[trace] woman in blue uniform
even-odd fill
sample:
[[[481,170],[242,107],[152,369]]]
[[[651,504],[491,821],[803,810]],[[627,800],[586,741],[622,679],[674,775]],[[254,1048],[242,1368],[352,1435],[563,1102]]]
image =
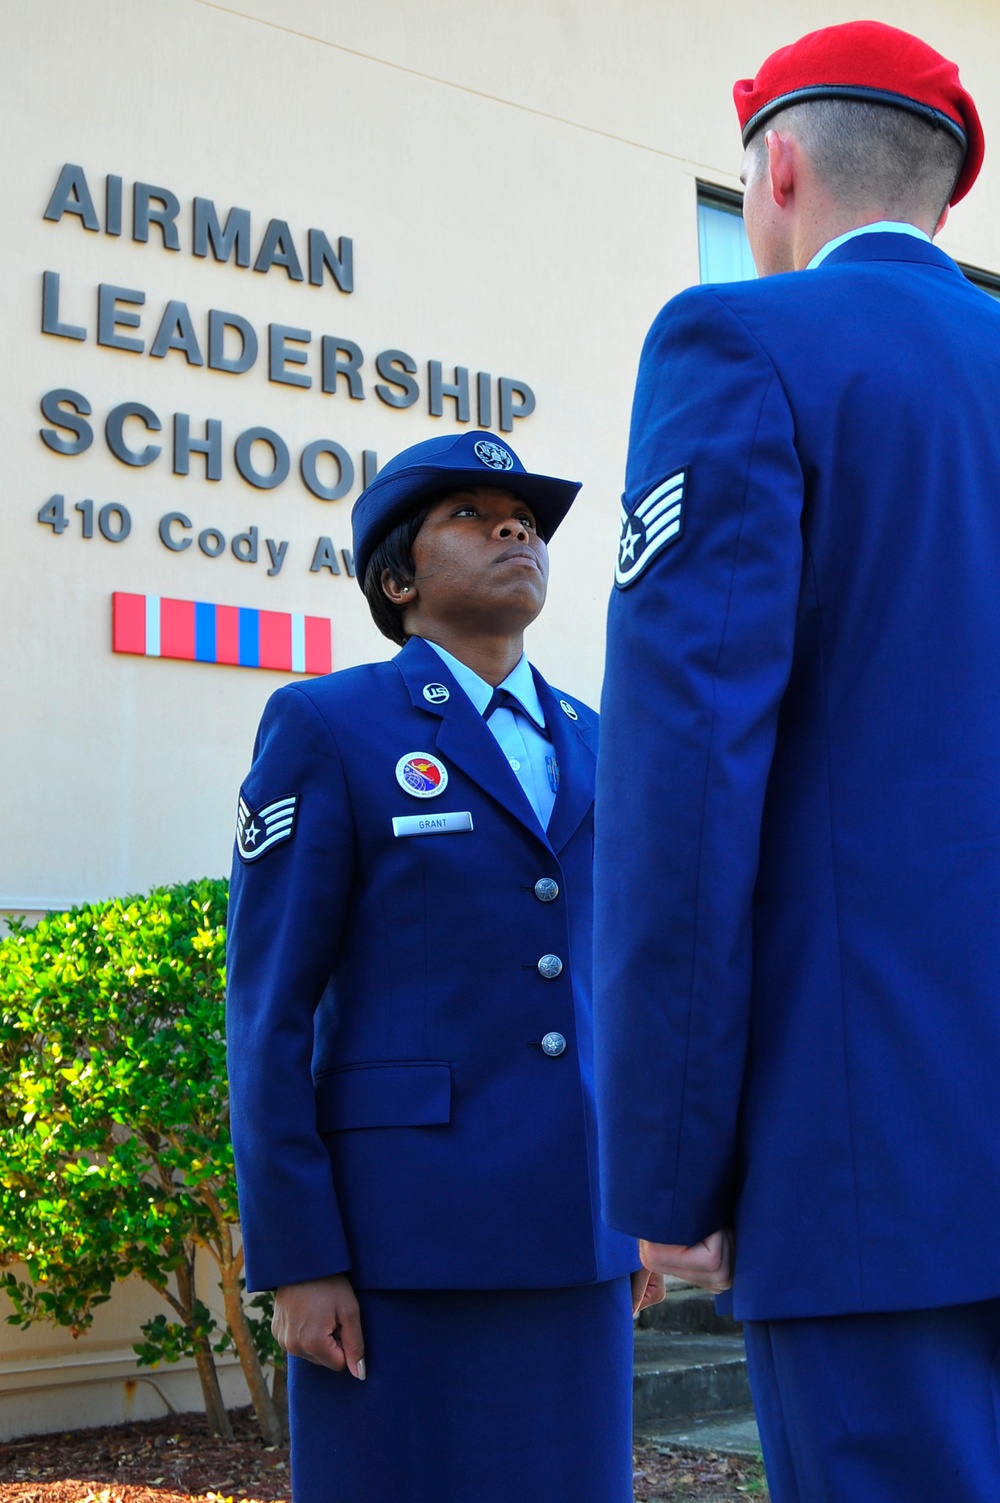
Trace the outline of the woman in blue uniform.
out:
[[[418,444],[390,461],[357,501],[353,516],[355,564],[378,628],[403,646],[396,658],[281,688],[267,705],[240,800],[228,939],[231,1108],[249,1288],[276,1288],[275,1333],[289,1352],[293,1490],[296,1503],[525,1503],[627,1503],[631,1492],[631,1308],[661,1295],[637,1269],[636,1243],[604,1227],[597,1209],[591,1010],[591,915],[596,715],[549,684],[524,659],[521,634],[545,603],[549,540],[574,500],[577,484],[527,472],[508,444],[488,434],[465,433]]]

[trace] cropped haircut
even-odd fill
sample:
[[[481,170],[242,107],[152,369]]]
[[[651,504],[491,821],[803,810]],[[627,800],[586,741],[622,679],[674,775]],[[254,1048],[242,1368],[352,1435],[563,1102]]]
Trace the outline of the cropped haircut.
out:
[[[408,639],[403,624],[404,611],[387,597],[382,587],[382,575],[387,569],[394,582],[402,586],[413,581],[415,570],[412,550],[414,541],[428,513],[429,505],[424,504],[405,516],[395,524],[374,549],[366,570],[363,588],[373,620],[381,633],[402,647]]]
[[[935,223],[950,200],[964,157],[963,147],[954,135],[906,108],[858,100],[828,99],[799,102],[778,113],[755,133],[750,147],[762,152],[767,129],[789,132],[800,142],[827,191],[841,204],[881,208],[885,218],[906,220],[915,213],[933,214]]]

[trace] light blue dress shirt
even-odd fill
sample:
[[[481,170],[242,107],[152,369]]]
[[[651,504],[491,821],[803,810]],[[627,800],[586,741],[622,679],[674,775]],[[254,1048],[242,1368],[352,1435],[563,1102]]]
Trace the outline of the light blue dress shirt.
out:
[[[500,686],[517,699],[524,713],[505,708],[496,709],[487,723],[522,787],[543,829],[547,829],[555,800],[558,777],[551,742],[545,732],[545,718],[529,663],[524,655]],[[427,642],[440,657],[481,715],[493,696],[493,687],[437,643]]]
[[[812,257],[805,269],[815,269],[834,250],[851,239],[862,235],[876,233],[896,233],[907,234],[931,244],[930,237],[916,226],[905,222],[889,221],[879,221],[855,228],[830,240]]]

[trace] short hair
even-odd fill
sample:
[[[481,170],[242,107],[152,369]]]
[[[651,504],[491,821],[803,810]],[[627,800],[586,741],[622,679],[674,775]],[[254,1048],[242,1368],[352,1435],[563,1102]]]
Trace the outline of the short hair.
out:
[[[412,550],[414,541],[430,509],[429,504],[424,504],[397,521],[376,546],[372,553],[366,570],[363,588],[373,620],[381,633],[401,646],[406,645],[407,635],[403,625],[404,611],[387,597],[382,587],[382,576],[386,569],[397,584],[403,585],[414,580],[415,568]]]
[[[839,203],[881,207],[886,217],[904,219],[915,211],[932,212],[936,221],[950,200],[964,159],[964,147],[950,131],[903,107],[874,102],[833,98],[796,102],[767,121],[752,137],[750,147],[761,151],[768,128],[788,132],[798,139],[827,190]]]

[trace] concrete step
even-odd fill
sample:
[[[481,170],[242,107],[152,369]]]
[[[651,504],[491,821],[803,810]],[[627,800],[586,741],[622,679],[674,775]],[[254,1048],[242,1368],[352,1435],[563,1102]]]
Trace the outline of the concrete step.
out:
[[[688,1286],[670,1289],[664,1301],[642,1312],[638,1322],[639,1329],[650,1329],[698,1334],[734,1335],[740,1333],[741,1325],[730,1317],[717,1314],[713,1296],[702,1290]]]
[[[641,1436],[644,1442],[665,1450],[672,1449],[707,1451],[723,1454],[756,1457],[760,1456],[760,1439],[753,1409],[743,1409],[705,1415]]]
[[[633,1393],[634,1423],[637,1433],[650,1434],[687,1418],[749,1406],[750,1398],[742,1336],[691,1334],[642,1329],[636,1331]]]
[[[635,1332],[634,1400],[634,1424],[636,1435],[654,1444],[758,1456],[759,1440],[748,1383],[741,1325],[730,1317],[717,1315],[713,1298],[704,1291],[688,1287],[671,1287],[664,1302],[642,1313]]]

